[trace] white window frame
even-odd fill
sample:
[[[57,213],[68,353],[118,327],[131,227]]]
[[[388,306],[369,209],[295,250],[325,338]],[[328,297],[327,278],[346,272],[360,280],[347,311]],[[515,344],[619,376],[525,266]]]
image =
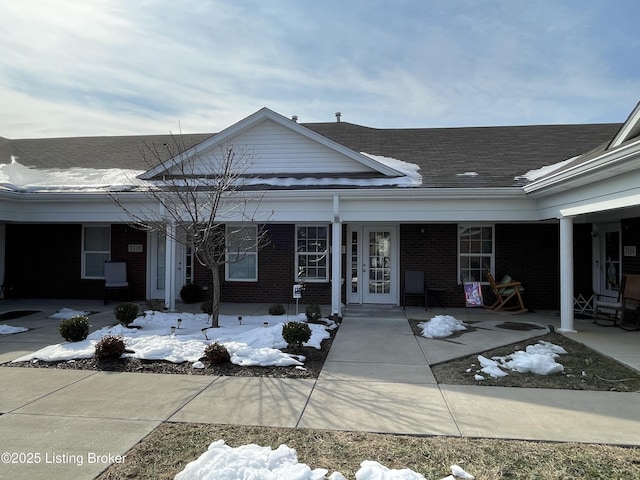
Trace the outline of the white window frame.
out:
[[[106,255],[106,261],[111,260],[111,225],[105,224],[82,224],[81,245],[81,279],[104,279],[104,269],[102,275],[99,276],[95,275],[87,275],[86,269],[88,264],[86,256],[94,254]],[[86,230],[89,228],[99,228],[108,230],[109,242],[109,250],[87,250],[85,247]]]
[[[236,225],[225,225],[225,261],[225,280],[231,282],[258,282],[258,247],[257,243],[258,229],[257,225],[245,225],[240,224]],[[230,242],[230,230],[244,229],[252,229],[254,232],[254,240],[252,248],[249,250],[243,250],[242,253],[243,258],[238,262],[233,262],[231,256],[230,247],[232,246]],[[254,257],[254,273],[253,277],[245,277],[239,278],[233,276],[233,267],[241,263],[248,257]]]
[[[463,275],[462,258],[473,258],[471,257],[489,258],[489,269],[493,276],[494,273],[495,257],[495,224],[487,224],[480,223],[476,224],[458,224],[457,241],[457,265],[458,279],[459,283],[463,283],[466,280]],[[470,229],[482,229],[486,228],[491,228],[491,253],[483,252],[481,247],[479,252],[462,252],[461,244],[463,231]],[[474,278],[474,281],[484,284],[488,284],[485,273],[485,266],[482,261],[479,270],[480,274],[480,278]],[[484,242],[481,236],[479,242]],[[468,273],[469,270],[466,266],[465,269]]]
[[[312,283],[325,283],[329,282],[330,270],[330,261],[329,257],[330,247],[329,243],[330,239],[330,228],[329,224],[295,224],[295,244],[294,248],[295,252],[295,281],[299,282],[300,281]],[[326,233],[324,240],[325,242],[325,250],[323,251],[316,250],[312,251],[300,252],[298,250],[298,244],[299,240],[298,236],[300,228],[324,228]],[[311,257],[319,254],[323,254],[325,265],[325,277],[300,277],[300,257],[303,256]],[[319,237],[314,238],[319,239]]]

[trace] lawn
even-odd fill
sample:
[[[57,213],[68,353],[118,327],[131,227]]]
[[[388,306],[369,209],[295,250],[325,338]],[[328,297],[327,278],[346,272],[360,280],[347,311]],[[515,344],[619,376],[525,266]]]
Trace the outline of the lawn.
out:
[[[100,480],[141,478],[170,479],[203,453],[211,442],[221,439],[234,448],[251,443],[276,448],[283,443],[296,450],[299,462],[314,468],[325,468],[330,472],[338,471],[352,480],[364,460],[374,460],[390,468],[409,468],[421,474],[427,479],[441,479],[450,474],[450,465],[457,464],[480,480],[561,479],[623,479],[640,478],[640,448],[604,445],[519,441],[447,437],[425,437],[368,433],[246,426],[164,423],[128,452],[126,463],[111,466],[100,476]],[[496,385],[500,386],[640,392],[640,373],[557,333],[550,333],[530,340],[483,352],[485,357],[504,356],[543,340],[562,346],[568,353],[558,360],[566,367],[562,373],[548,376],[510,372],[508,376],[496,379],[489,378],[481,382],[474,380],[474,362],[477,366],[477,355],[432,366],[438,383]]]

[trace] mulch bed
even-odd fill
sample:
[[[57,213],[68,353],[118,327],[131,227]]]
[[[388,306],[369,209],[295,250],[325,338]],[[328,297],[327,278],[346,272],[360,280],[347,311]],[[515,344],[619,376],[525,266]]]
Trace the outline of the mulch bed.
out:
[[[99,361],[94,358],[51,362],[39,361],[8,363],[1,364],[0,366],[11,367],[46,368],[77,370],[109,371],[120,372],[170,374],[254,377],[295,378],[317,378],[324,364],[337,330],[329,330],[331,336],[323,341],[320,349],[308,347],[280,349],[286,353],[305,356],[303,369],[292,366],[285,367],[271,366],[262,367],[258,366],[245,367],[233,364],[229,362],[219,365],[208,365],[205,359],[200,360],[206,365],[201,369],[193,368],[191,361],[177,364],[166,361],[142,360],[134,358],[122,358],[112,362]]]

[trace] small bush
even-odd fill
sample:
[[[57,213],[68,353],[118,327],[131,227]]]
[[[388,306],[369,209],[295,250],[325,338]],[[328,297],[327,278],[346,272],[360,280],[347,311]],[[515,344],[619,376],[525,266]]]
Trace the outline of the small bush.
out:
[[[72,342],[76,342],[84,340],[87,338],[89,331],[89,322],[87,316],[76,316],[62,320],[59,325],[59,332],[65,340]]]
[[[134,303],[121,303],[115,307],[114,312],[116,318],[122,325],[126,327],[135,320],[138,314],[139,310],[139,306]]]
[[[216,365],[225,363],[230,361],[230,355],[227,349],[224,345],[217,342],[215,342],[206,346],[204,351],[204,355],[207,361],[212,365]]]
[[[283,338],[287,343],[288,345],[301,346],[311,338],[311,330],[307,323],[301,322],[288,322],[283,325],[282,334]]]
[[[272,315],[277,316],[286,314],[285,313],[285,309],[283,305],[281,304],[274,304],[269,307],[269,314]]]
[[[318,320],[322,316],[320,307],[316,304],[311,304],[306,307],[305,313],[308,321],[314,322]]]
[[[189,304],[197,302],[201,297],[201,288],[197,285],[192,283],[188,283],[183,286],[180,291],[180,297],[185,304]]]
[[[146,301],[147,307],[147,309],[153,311],[159,311],[161,312],[165,310],[165,304],[164,300],[160,299],[150,299]]]
[[[125,344],[124,339],[120,336],[106,335],[96,344],[95,353],[96,358],[100,361],[110,361],[117,360],[125,351]]]

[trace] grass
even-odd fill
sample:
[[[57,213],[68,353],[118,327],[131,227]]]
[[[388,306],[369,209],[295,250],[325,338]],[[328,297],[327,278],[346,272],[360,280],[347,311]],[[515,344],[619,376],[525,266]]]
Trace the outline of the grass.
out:
[[[450,465],[457,464],[481,480],[599,479],[604,480],[640,478],[640,448],[590,444],[541,442],[448,437],[424,437],[369,433],[248,426],[164,423],[128,452],[126,462],[112,466],[97,479],[171,479],[189,463],[204,453],[211,442],[222,439],[232,447],[253,443],[274,448],[284,443],[297,451],[299,461],[313,468],[325,468],[330,472],[339,471],[351,480],[364,460],[374,460],[390,468],[409,468],[421,474],[427,479],[440,479],[450,474]],[[506,378],[484,380],[481,384],[499,386],[640,392],[640,373],[559,334],[550,333],[529,340],[483,352],[485,357],[504,356],[542,339],[562,346],[569,352],[558,360],[566,367],[563,373],[550,376],[543,376],[510,372]],[[473,363],[477,364],[477,354],[431,367],[439,383],[456,384],[479,384],[473,377],[475,371],[467,372]]]
[[[98,480],[133,479],[171,479],[189,463],[204,453],[211,442],[222,439],[232,447],[253,443],[274,448],[284,443],[297,451],[299,461],[313,468],[325,468],[330,472],[339,471],[349,479],[353,479],[363,460],[375,460],[391,469],[409,468],[421,474],[427,479],[439,479],[451,474],[450,466],[456,463],[480,480],[561,479],[595,479],[606,480],[640,478],[640,449],[603,445],[496,440],[446,437],[425,437],[303,429],[164,423],[128,452],[126,462],[111,466]]]

